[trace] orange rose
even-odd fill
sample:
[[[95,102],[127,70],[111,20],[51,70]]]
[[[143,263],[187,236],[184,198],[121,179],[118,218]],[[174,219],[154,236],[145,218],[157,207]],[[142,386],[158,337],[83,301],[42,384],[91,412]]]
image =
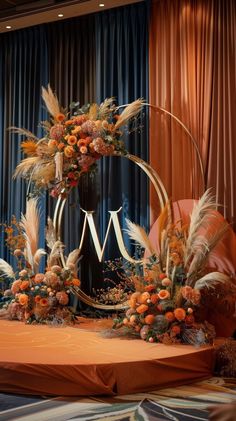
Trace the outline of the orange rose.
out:
[[[48,305],[48,299],[46,298],[41,298],[39,302],[40,306],[45,307]]]
[[[61,141],[58,145],[58,150],[61,150],[65,148],[65,144],[62,142]]]
[[[86,146],[82,146],[80,147],[80,151],[82,154],[86,154],[88,151],[87,147]]]
[[[65,115],[63,113],[59,113],[55,116],[55,120],[59,122],[61,122],[65,120]]]
[[[26,305],[27,305],[29,299],[28,295],[24,294],[20,294],[18,298],[19,303],[23,306]]]
[[[148,310],[149,306],[148,308],[148,305],[144,304],[142,304],[138,306],[136,310],[139,314],[141,314]]]
[[[77,143],[77,137],[73,135],[70,135],[68,138],[67,142],[68,144],[73,146],[74,145]]]
[[[158,294],[152,294],[150,298],[150,299],[152,303],[152,304],[156,304],[159,299],[159,298]]]
[[[171,323],[172,322],[175,320],[175,316],[173,312],[169,311],[170,312],[165,313],[165,317],[167,321]]]
[[[28,288],[29,286],[29,281],[25,280],[21,282],[20,288],[22,291]]]
[[[171,296],[170,295],[169,291],[165,290],[160,290],[158,294],[159,298],[163,300],[167,299]]]
[[[183,321],[185,319],[186,315],[186,311],[182,308],[176,308],[174,311],[175,318],[179,321]]]
[[[155,316],[152,314],[150,314],[146,316],[145,319],[144,318],[146,324],[149,325],[153,324],[155,320]]]
[[[179,334],[180,334],[181,331],[180,327],[181,326],[175,325],[171,327],[171,333],[175,336]]]
[[[67,158],[71,158],[73,156],[74,150],[72,146],[66,146],[64,150],[64,153]]]
[[[35,303],[39,303],[41,299],[41,296],[38,295],[34,297],[34,299]]]
[[[19,279],[15,281],[14,281],[11,287],[11,290],[13,294],[17,294],[15,293],[19,292],[21,283],[22,281]]]
[[[79,279],[75,278],[73,279],[72,280],[72,285],[75,286],[79,287],[81,285],[81,281]]]
[[[147,292],[143,292],[138,298],[138,302],[141,304],[145,304],[150,297],[150,294]]]

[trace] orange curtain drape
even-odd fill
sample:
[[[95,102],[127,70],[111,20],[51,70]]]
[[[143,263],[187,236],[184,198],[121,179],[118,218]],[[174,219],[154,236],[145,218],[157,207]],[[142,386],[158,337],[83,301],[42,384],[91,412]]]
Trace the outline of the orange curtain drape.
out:
[[[220,210],[236,229],[235,211],[236,207],[236,193],[234,189],[236,178],[235,164],[236,160],[236,6],[235,0],[154,0],[152,4],[150,40],[150,103],[164,108],[180,119],[188,128],[195,140],[201,156],[203,167],[204,183],[196,151],[190,137],[176,121],[163,112],[152,110],[150,114],[150,163],[158,172],[172,200],[191,198],[199,198],[205,188],[211,187],[216,196],[216,201],[222,205]],[[158,200],[151,190],[152,222],[158,214]]]

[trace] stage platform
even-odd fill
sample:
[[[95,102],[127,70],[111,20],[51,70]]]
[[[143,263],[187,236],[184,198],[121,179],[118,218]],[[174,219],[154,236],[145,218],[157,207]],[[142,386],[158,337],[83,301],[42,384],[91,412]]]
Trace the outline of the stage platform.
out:
[[[21,322],[15,321],[0,320],[1,345],[0,350],[0,391],[9,393],[43,395],[83,396],[92,395],[118,395],[152,391],[160,388],[186,384],[211,377],[214,359],[214,351],[212,347],[195,348],[188,345],[175,345],[151,344],[138,339],[132,339],[125,337],[108,338],[101,335],[101,331],[111,326],[111,321],[81,319],[79,324],[74,327],[52,327],[41,325],[27,325]]]

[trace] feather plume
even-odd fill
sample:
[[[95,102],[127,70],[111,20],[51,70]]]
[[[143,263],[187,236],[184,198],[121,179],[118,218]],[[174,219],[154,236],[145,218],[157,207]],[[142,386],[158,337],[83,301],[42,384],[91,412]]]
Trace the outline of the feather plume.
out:
[[[143,228],[127,219],[126,218],[126,223],[128,227],[128,228],[124,230],[124,231],[128,233],[129,237],[137,242],[140,246],[149,251],[150,254],[153,255],[157,253],[149,238],[147,234]]]
[[[27,202],[25,215],[22,215],[21,218],[20,225],[23,231],[24,236],[26,241],[26,260],[30,263],[32,270],[34,263],[33,259],[38,247],[39,225],[39,221],[38,200],[35,198],[30,198]]]
[[[4,260],[0,258],[0,272],[2,277],[11,278],[11,279],[15,279],[15,275],[12,267]]]
[[[19,128],[14,126],[10,126],[9,128],[8,126],[8,130],[12,132],[13,133],[14,133],[26,136],[27,138],[37,141],[39,140],[36,135],[35,135],[30,131],[26,129],[22,128]]]
[[[194,286],[195,289],[200,289],[198,290],[205,288],[205,287],[209,289],[210,288],[215,288],[216,285],[220,283],[222,284],[231,283],[231,281],[230,277],[223,273],[217,272],[212,272],[197,280],[197,281]]]
[[[192,260],[188,270],[187,279],[187,284],[191,285],[202,270],[206,263],[209,256],[222,238],[228,229],[228,223],[220,218],[219,219],[215,213],[209,220],[209,226],[204,235],[200,235],[196,236],[192,244],[192,248],[190,256]]]
[[[142,107],[143,101],[142,99],[138,99],[128,105],[120,115],[119,118],[116,123],[114,129],[116,130],[120,127],[124,125],[132,118],[136,116],[140,113]]]
[[[57,96],[53,93],[51,88],[49,84],[47,89],[43,87],[42,88],[42,97],[49,112],[53,117],[56,117],[60,112],[60,107],[59,102]]]
[[[45,255],[46,255],[46,253],[44,249],[43,248],[39,248],[34,255],[33,259],[34,261],[34,273],[37,273],[38,271],[39,266],[41,258]]]
[[[50,181],[54,181],[55,177],[55,165],[54,161],[52,161],[42,165],[38,165],[35,170],[32,174],[32,179],[37,185],[38,186],[43,186],[47,185]]]
[[[200,199],[195,205],[191,214],[190,221],[188,237],[186,243],[185,263],[186,265],[192,254],[192,248],[200,227],[205,227],[216,206],[215,201],[211,193],[209,188],[203,195]]]
[[[76,265],[77,261],[78,261],[81,250],[81,249],[77,248],[79,249],[76,249],[69,253],[69,254],[66,260],[66,266],[68,266],[68,264],[72,263]]]
[[[28,140],[21,143],[21,147],[23,150],[24,154],[25,154],[29,156],[35,156],[35,155],[37,151],[37,143],[32,140]]]
[[[92,103],[89,109],[89,119],[91,120],[95,120],[97,119],[98,111],[98,106],[95,102],[93,105]]]
[[[109,97],[111,98],[106,98],[103,103],[99,106],[99,118],[102,120],[107,118],[110,114],[112,109],[112,105],[114,101],[114,97]]]
[[[57,263],[57,261],[61,256],[63,252],[64,246],[62,242],[58,240],[54,243],[54,244],[48,257],[47,262],[48,267],[50,267]]]
[[[20,176],[24,178],[28,176],[29,172],[30,172],[40,163],[41,159],[41,158],[37,156],[35,157],[29,157],[21,161],[16,168],[14,173],[13,175],[13,179],[14,179]]]
[[[52,250],[53,247],[56,242],[56,236],[55,227],[54,227],[52,219],[49,217],[48,216],[47,222],[47,226],[45,230],[46,243],[49,249]]]

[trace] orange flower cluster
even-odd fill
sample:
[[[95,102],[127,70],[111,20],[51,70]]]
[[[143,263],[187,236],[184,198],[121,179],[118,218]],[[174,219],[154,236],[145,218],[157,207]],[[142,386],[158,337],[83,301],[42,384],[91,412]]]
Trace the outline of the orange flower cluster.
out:
[[[67,307],[66,307],[69,301],[69,292],[68,288],[71,286],[80,286],[80,280],[75,277],[72,271],[67,268],[64,269],[56,265],[50,268],[44,273],[38,273],[35,275],[31,275],[26,268],[19,272],[19,279],[13,281],[10,292],[14,297],[8,307],[8,313],[11,319],[16,319],[14,318],[30,323],[52,323],[56,320],[60,323],[73,321],[73,316]],[[61,320],[61,316],[63,313],[63,320]]]
[[[44,168],[43,164],[39,172],[34,173],[33,180],[36,186],[49,188],[51,196],[56,197],[63,192],[65,194],[78,184],[80,176],[84,173],[94,171],[96,167],[96,161],[103,156],[111,155],[117,152],[122,154],[126,153],[123,142],[121,139],[121,132],[115,126],[118,116],[114,115],[114,108],[111,100],[106,107],[105,113],[103,107],[96,104],[88,105],[76,110],[75,114],[69,117],[61,112],[54,116],[52,122],[47,122],[43,125],[47,131],[45,139],[37,143],[30,139],[22,142],[21,145],[24,153],[29,157],[42,158],[47,164]]]
[[[179,285],[174,284],[173,280],[168,277],[166,273],[151,268],[151,270],[146,269],[144,276],[131,275],[135,285],[139,289],[131,294],[129,298],[129,308],[126,312],[125,316],[122,321],[123,325],[128,328],[139,334],[141,338],[150,342],[159,342],[172,343],[181,342],[181,338],[182,332],[186,329],[192,328],[195,322],[193,313],[195,306],[199,304],[200,300],[200,295],[199,291],[187,286],[183,287]],[[179,304],[180,299],[181,307]]]

